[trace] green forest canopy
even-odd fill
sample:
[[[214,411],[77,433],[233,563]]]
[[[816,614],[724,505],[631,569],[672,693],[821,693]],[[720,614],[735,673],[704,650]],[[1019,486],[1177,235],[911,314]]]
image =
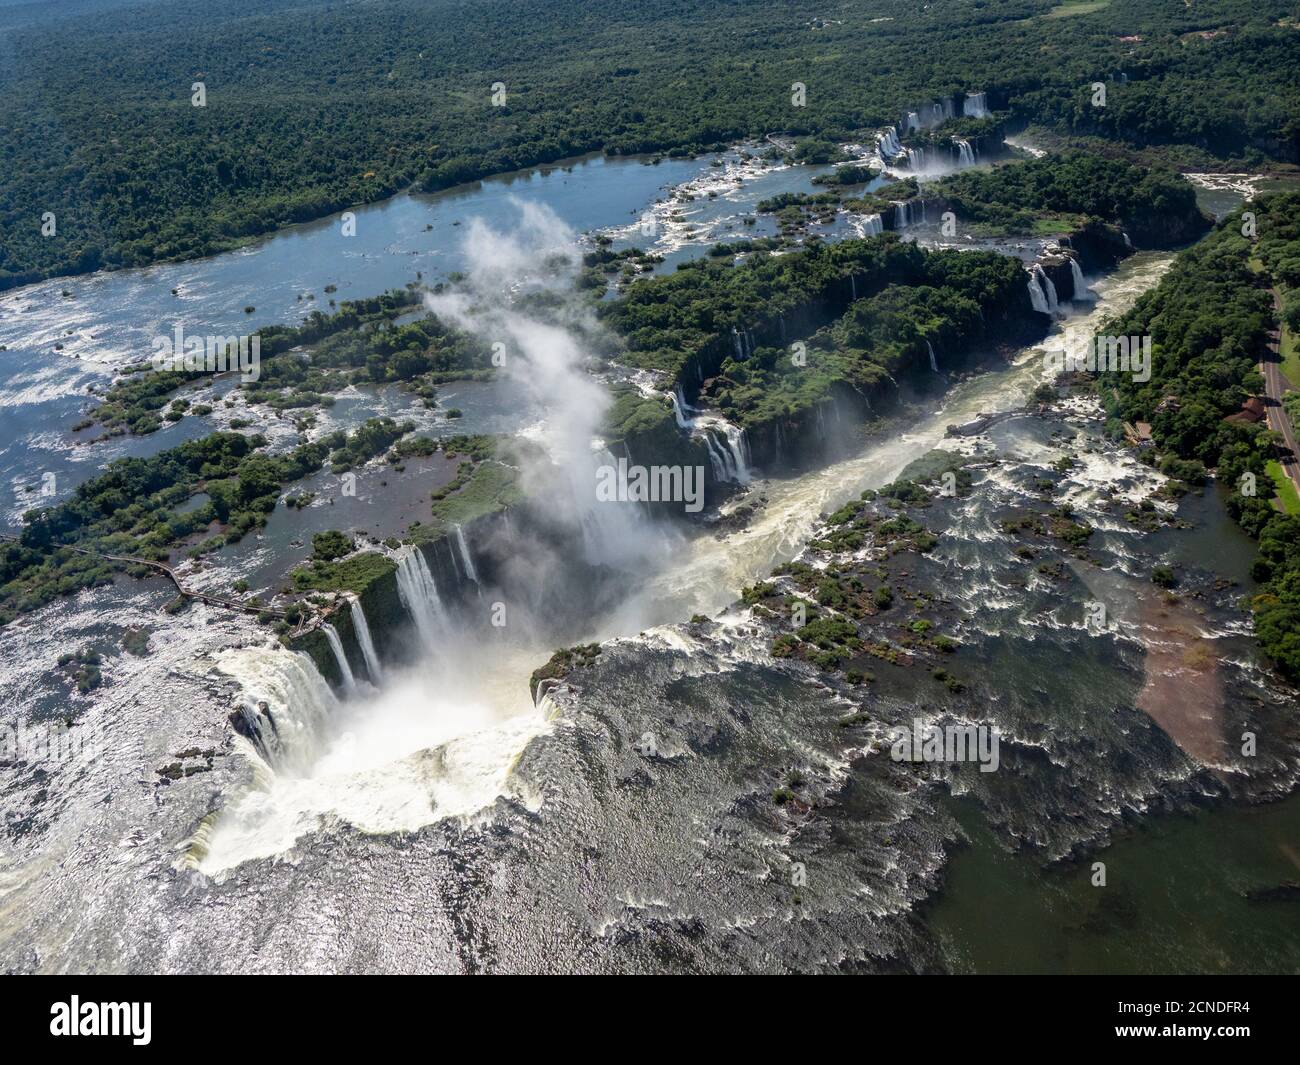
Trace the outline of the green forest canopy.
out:
[[[1288,20],[1295,5],[1281,0],[1117,0],[1097,12],[1061,20],[1048,17],[1054,0],[958,0],[920,5],[911,0],[874,0],[827,10],[820,0],[535,0],[526,4],[488,4],[463,0],[399,0],[361,5],[323,0],[162,0],[134,4],[73,0],[69,4],[0,6],[0,288],[51,275],[207,254],[286,225],[387,196],[414,183],[430,189],[586,152],[689,151],[775,130],[836,136],[894,121],[905,108],[944,94],[984,90],[996,105],[1064,132],[1102,135],[1144,145],[1191,145],[1222,157],[1296,159],[1300,127],[1300,32]],[[1108,81],[1107,107],[1091,107],[1091,82]],[[193,82],[206,85],[207,107],[190,106]],[[807,86],[807,107],[790,105],[794,82]],[[492,106],[491,85],[506,85],[506,106]],[[57,217],[55,236],[40,233],[45,211]]]

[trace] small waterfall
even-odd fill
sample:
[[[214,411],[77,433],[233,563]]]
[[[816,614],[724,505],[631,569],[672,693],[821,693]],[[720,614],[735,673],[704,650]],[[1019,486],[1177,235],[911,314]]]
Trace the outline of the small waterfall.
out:
[[[933,373],[939,373],[935,353],[932,345],[929,339],[927,339],[926,344],[929,356],[930,366]]]
[[[857,297],[856,282],[856,275],[852,274],[850,275],[851,287],[851,292],[852,300],[856,301]],[[879,219],[878,215],[872,217]]]
[[[413,620],[425,647],[431,649],[437,647],[443,633],[445,616],[438,590],[423,553],[418,547],[409,544],[399,553],[397,576],[399,597]]]
[[[1030,278],[1028,284],[1033,310],[1054,316],[1058,309],[1057,294],[1054,285],[1039,263],[1034,263],[1030,271]]]
[[[705,432],[703,436],[707,449],[711,467],[715,481],[722,483],[732,480],[732,473],[727,464],[727,457],[725,452],[721,451],[715,442],[712,433]]]
[[[861,236],[866,237],[877,236],[884,232],[884,227],[883,220],[880,214],[876,213],[865,217],[859,222],[857,228]]]
[[[977,163],[977,156],[975,151],[970,142],[964,139],[957,139],[955,142],[959,150],[960,159],[958,165],[962,167],[973,166]]]
[[[751,479],[748,460],[748,446],[743,429],[729,422],[722,422],[721,426],[731,457],[737,483],[744,485],[750,483]]]
[[[466,577],[477,585],[479,582],[475,567],[461,527],[458,523],[454,528],[454,533],[463,571]]]
[[[682,429],[690,429],[692,425],[689,415],[692,409],[685,400],[680,386],[678,386],[670,396],[677,426]]]
[[[377,685],[382,681],[383,671],[376,653],[364,611],[358,599],[354,597],[350,599],[350,610],[354,631],[363,654],[363,658],[372,683]]]
[[[296,775],[306,773],[319,753],[320,744],[327,734],[329,721],[340,703],[306,652],[287,652],[278,647],[253,647],[224,653],[218,660],[218,668],[232,677],[242,686],[244,696],[235,725],[237,731],[251,741],[266,762],[278,772]]]
[[[735,357],[738,361],[743,361],[744,356],[741,338],[739,331],[734,327],[732,328],[733,342],[733,346]]]
[[[342,677],[346,691],[351,691],[355,689],[356,683],[354,675],[345,653],[340,636],[332,624],[324,622],[321,627],[325,634]]]
[[[749,484],[753,478],[749,467],[749,450],[744,431],[717,414],[698,411],[687,403],[678,389],[673,393],[672,400],[679,427],[700,435],[706,446],[714,478],[718,482]]]
[[[1072,300],[1090,299],[1091,295],[1088,291],[1080,265],[1076,258],[1070,257],[1073,286]]]
[[[893,201],[895,209],[895,229],[900,230],[907,227],[911,222],[911,212],[910,203],[906,201]]]
[[[1134,247],[1129,236],[1126,231],[1121,231],[1121,234],[1124,240],[1127,249],[1134,250]]]
[[[715,479],[721,482],[748,485],[752,479],[748,459],[748,446],[742,429],[721,418],[704,426],[702,434],[707,447]]]
[[[888,126],[877,135],[877,153],[884,162],[888,163],[898,156],[904,153],[896,129]]]
[[[905,123],[905,127],[907,131],[918,130],[922,128],[920,116],[917,111],[909,111],[906,116]]]
[[[904,151],[908,161],[909,168],[914,171],[920,172],[924,169],[925,161],[924,150],[920,148],[905,148]]]
[[[988,118],[989,114],[986,101],[986,92],[968,93],[963,102],[962,111],[965,116],[977,118]]]

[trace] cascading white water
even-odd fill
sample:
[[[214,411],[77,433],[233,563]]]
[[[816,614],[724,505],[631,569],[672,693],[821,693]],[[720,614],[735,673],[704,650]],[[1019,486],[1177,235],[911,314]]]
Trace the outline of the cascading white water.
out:
[[[985,118],[989,117],[986,101],[986,93],[981,92],[977,93],[968,93],[963,102],[962,111],[965,116],[977,118]]]
[[[355,689],[356,683],[354,675],[345,653],[340,636],[332,624],[324,622],[321,627],[325,634],[338,667],[346,690],[350,691]]]
[[[692,425],[689,414],[692,408],[688,405],[679,385],[670,396],[676,423],[679,429],[690,429]]]
[[[1055,317],[1059,307],[1055,286],[1042,268],[1040,264],[1036,263],[1031,266],[1028,284],[1031,301],[1034,310]]]
[[[678,388],[671,397],[678,426],[693,434],[698,432],[706,446],[714,478],[719,482],[733,483],[745,485],[751,483],[752,477],[749,467],[748,446],[743,430],[718,415],[699,411],[689,405]]]
[[[975,150],[970,143],[970,142],[964,139],[957,139],[955,142],[959,151],[959,166],[963,167],[976,165],[977,157]]]
[[[862,218],[857,224],[857,229],[861,236],[866,237],[878,236],[884,232],[883,220],[880,214],[875,213]]]
[[[338,710],[339,702],[309,656],[302,652],[289,652],[277,646],[249,648],[224,652],[217,659],[218,668],[238,681],[244,692],[243,717],[257,736],[254,742],[260,753],[277,772],[293,775],[305,773],[318,753],[330,719]]]
[[[471,555],[461,526],[457,523],[454,527],[454,533],[464,574],[471,581],[477,585],[479,581],[474,563]]]
[[[895,209],[895,229],[900,230],[907,227],[911,222],[911,210],[910,203],[906,201],[893,201]]]
[[[442,637],[445,633],[445,613],[435,582],[423,553],[418,547],[407,545],[398,554],[397,582],[400,599],[412,618],[425,648],[431,650],[439,646]]]
[[[879,132],[877,136],[877,153],[884,162],[888,163],[903,153],[897,130],[893,127],[887,127]]]
[[[354,629],[371,682],[377,686],[383,680],[384,672],[378,658],[364,611],[358,599],[353,596],[350,600],[350,611]]]
[[[1076,258],[1070,257],[1073,287],[1072,300],[1088,299],[1090,297],[1079,262]]]
[[[927,338],[926,343],[929,356],[929,360],[932,371],[937,374],[939,371],[937,364],[936,356],[931,342]]]
[[[736,483],[743,485],[749,484],[752,479],[749,468],[748,457],[748,448],[743,429],[729,422],[719,421],[716,428],[721,431],[722,439],[729,457],[729,468],[732,475],[730,479]]]
[[[925,166],[925,159],[924,150],[920,148],[906,148],[904,149],[908,162],[909,168],[915,171],[922,171]]]

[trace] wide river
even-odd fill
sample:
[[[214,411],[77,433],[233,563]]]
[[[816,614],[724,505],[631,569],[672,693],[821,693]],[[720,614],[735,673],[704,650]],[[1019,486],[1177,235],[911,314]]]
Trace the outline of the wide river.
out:
[[[410,677],[364,706],[369,718],[346,733],[349,757],[361,741],[364,757],[339,769],[338,744],[326,747],[316,771],[303,780],[248,789],[244,773],[214,774],[214,793],[187,798],[154,824],[154,801],[131,783],[186,738],[220,736],[225,716],[210,709],[221,689],[193,660],[238,633],[226,617],[194,607],[183,622],[159,618],[166,590],[145,582],[86,594],[0,634],[7,667],[0,689],[17,720],[38,718],[58,708],[63,689],[51,677],[56,656],[74,642],[143,622],[155,626],[159,650],[137,678],[125,673],[101,709],[116,749],[79,779],[60,774],[44,787],[6,767],[4,810],[15,844],[0,849],[0,957],[14,969],[219,968],[257,950],[242,941],[223,962],[204,952],[191,961],[182,930],[164,934],[160,923],[200,911],[178,897],[201,889],[161,885],[185,840],[176,830],[215,804],[229,803],[204,870],[246,900],[258,895],[260,863],[302,846],[327,859],[332,825],[350,825],[400,841],[428,820],[418,807],[429,782],[418,752],[444,744],[440,809],[467,814],[493,799],[523,745],[545,728],[527,698],[527,675],[548,653],[545,632],[467,690]],[[13,527],[27,508],[58,500],[116,456],[153,453],[213,427],[192,416],[151,436],[84,446],[70,430],[87,404],[87,389],[107,385],[116,369],[149,355],[151,339],[180,323],[191,333],[237,333],[259,324],[298,322],[310,309],[462,270],[461,233],[474,218],[509,227],[521,202],[546,204],[577,233],[603,232],[665,253],[665,269],[721,240],[772,232],[769,220],[741,224],[757,201],[784,191],[809,191],[818,168],[764,167],[728,153],[694,160],[581,160],[429,196],[404,196],[356,211],[356,236],[344,236],[338,217],[296,228],[234,253],[188,263],[43,283],[0,295],[0,478],[12,490],[2,517]],[[1189,818],[1153,815],[1110,846],[1135,873],[1125,886],[1123,919],[1082,932],[1070,922],[1070,896],[1088,893],[1085,866],[1046,870],[1032,856],[1007,853],[959,803],[954,812],[971,839],[953,858],[944,887],[924,916],[950,967],[979,971],[1251,968],[1243,943],[1263,954],[1265,967],[1293,965],[1291,950],[1265,946],[1287,927],[1287,914],[1254,906],[1225,886],[1293,878],[1300,804],[1291,799],[1264,808],[1214,807]],[[879,487],[943,440],[945,425],[1022,403],[1041,377],[1035,350],[1027,350],[1009,369],[982,374],[912,408],[905,428],[864,442],[857,454],[800,477],[759,482],[762,505],[747,527],[724,536],[692,535],[614,610],[592,621],[589,639],[618,637],[726,608],[739,589],[799,553],[820,515],[868,487]],[[1126,308],[1168,268],[1169,255],[1138,255],[1092,287],[1099,298],[1061,322],[1054,342],[1081,348],[1103,316]],[[462,432],[522,429],[547,413],[491,389],[464,389]],[[1170,546],[1168,551],[1207,554],[1235,577],[1246,568],[1251,547],[1226,521],[1212,493],[1197,512],[1198,527],[1221,539]],[[340,958],[299,927],[293,965],[385,967],[374,959]],[[377,409],[400,411],[392,396],[362,394],[340,404],[330,417],[349,425]],[[147,895],[150,930],[115,932]],[[411,728],[412,708],[440,707],[437,728]],[[675,217],[662,200],[679,186],[694,194]],[[264,679],[247,656],[230,672],[241,679]],[[173,705],[152,683],[187,692]],[[53,473],[54,496],[40,496],[44,475]]]

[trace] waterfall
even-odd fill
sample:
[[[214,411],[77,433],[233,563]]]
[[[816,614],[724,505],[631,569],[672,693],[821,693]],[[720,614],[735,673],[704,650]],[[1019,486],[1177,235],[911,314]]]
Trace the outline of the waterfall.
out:
[[[719,418],[711,421],[703,427],[702,435],[706,445],[715,479],[719,481],[744,485],[751,483],[752,475],[749,468],[747,443],[743,430],[729,422]]]
[[[877,153],[884,162],[888,163],[903,152],[896,128],[888,127],[879,132],[877,136]]]
[[[381,682],[383,674],[374,646],[364,611],[358,599],[354,597],[350,599],[350,610],[355,634],[362,651],[364,661],[372,683],[377,685]]]
[[[728,469],[726,456],[715,443],[711,433],[705,432],[703,436],[707,449],[711,467],[715,480],[720,483],[728,481],[732,479],[730,470]]]
[[[345,653],[340,636],[332,624],[324,622],[321,627],[325,634],[340,672],[346,690],[350,691],[356,688],[356,683],[354,675]]]
[[[458,549],[463,571],[466,577],[477,585],[479,583],[475,567],[461,527],[458,523],[454,528],[454,534]]]
[[[918,172],[924,169],[925,163],[924,150],[920,148],[905,148],[904,151],[908,161],[909,168]]]
[[[976,164],[977,158],[975,151],[970,142],[964,139],[957,139],[955,142],[959,150],[960,157],[959,162],[959,167],[972,166]]]
[[[744,356],[740,334],[734,326],[732,329],[733,341],[733,346],[735,357],[738,361],[743,361]]]
[[[856,282],[856,275],[852,274],[850,275],[851,287],[851,292],[852,300],[856,301],[857,297]],[[878,215],[872,217],[879,219]]]
[[[909,111],[906,116],[905,123],[905,127],[907,131],[918,130],[922,128],[919,114],[914,111]]]
[[[692,409],[687,403],[679,385],[670,396],[673,408],[674,416],[678,427],[682,429],[689,429],[693,426],[688,414]]]
[[[1090,299],[1091,295],[1088,291],[1080,265],[1076,258],[1070,257],[1073,285],[1072,300]]]
[[[858,223],[857,227],[861,236],[866,237],[877,236],[884,232],[883,220],[880,214],[876,213],[865,217]],[[856,297],[856,287],[855,290],[855,299]]]
[[[1028,283],[1032,306],[1035,311],[1055,316],[1058,309],[1058,304],[1055,286],[1042,268],[1040,264],[1034,263],[1030,271],[1030,279]]]
[[[929,339],[927,339],[926,344],[929,356],[931,371],[937,374],[939,371],[937,364],[936,357],[933,347]]]
[[[224,652],[218,659],[218,668],[238,681],[245,694],[234,726],[240,734],[250,740],[267,763],[278,772],[300,775],[306,773],[318,754],[321,741],[325,738],[329,720],[339,706],[338,700],[308,655],[303,652],[290,652],[278,647],[254,647]]]
[[[1127,249],[1134,250],[1134,247],[1129,236],[1126,231],[1121,231],[1121,234],[1124,240]]]
[[[911,222],[911,211],[909,202],[905,201],[893,201],[895,209],[895,229],[900,230],[908,226]]]
[[[398,555],[397,583],[400,599],[415,623],[423,644],[430,649],[437,647],[444,630],[445,615],[437,587],[422,551],[417,546],[407,545]]]
[[[985,118],[989,117],[986,100],[986,95],[983,91],[976,93],[968,93],[963,102],[962,112],[965,116],[977,118]]]
[[[748,461],[748,446],[743,429],[729,422],[721,422],[721,428],[732,458],[732,465],[735,475],[736,482],[743,485],[750,483],[751,479]]]

